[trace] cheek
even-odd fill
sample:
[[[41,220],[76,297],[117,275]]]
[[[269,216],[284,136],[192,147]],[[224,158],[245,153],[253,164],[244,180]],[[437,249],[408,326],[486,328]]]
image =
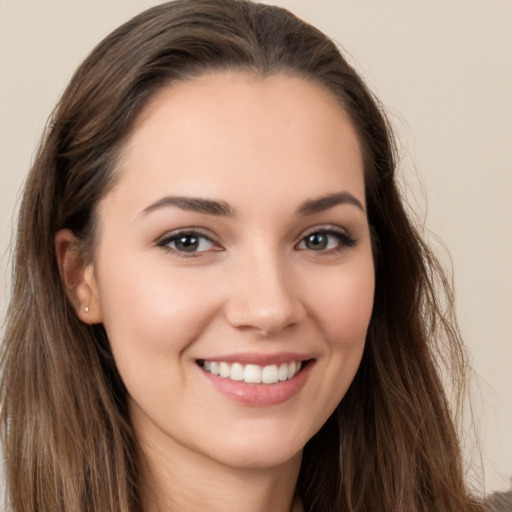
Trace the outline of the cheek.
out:
[[[321,376],[322,382],[315,391],[312,400],[317,411],[315,425],[318,430],[336,408],[345,395],[359,367],[365,345],[367,331],[372,312],[374,292],[374,272],[371,260],[367,264],[358,260],[356,264],[348,264],[343,268],[338,268],[333,272],[317,273],[315,293],[310,295],[310,311],[324,344],[324,351],[318,362],[321,366]]]
[[[100,290],[101,304],[105,327],[117,360],[125,357],[147,357],[155,354],[178,353],[193,341],[204,325],[215,313],[217,300],[212,294],[205,294],[206,283],[200,273],[188,269],[177,271],[164,264],[150,264],[142,258],[128,258],[104,258],[99,281],[105,284]]]
[[[350,349],[355,346],[362,350],[372,312],[375,286],[373,264],[368,264],[351,267],[335,276],[325,280],[323,284],[323,293],[318,292],[314,299],[320,324],[326,337],[334,347]]]

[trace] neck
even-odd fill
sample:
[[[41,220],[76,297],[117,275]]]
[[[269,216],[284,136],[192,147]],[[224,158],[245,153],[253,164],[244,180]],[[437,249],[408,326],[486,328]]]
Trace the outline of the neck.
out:
[[[160,447],[145,442],[141,448],[144,460],[143,465],[142,499],[144,512],[202,512],[206,510],[213,512],[269,512],[300,512],[302,508],[294,496],[301,459],[300,453],[287,462],[275,467],[256,468],[230,467],[195,453],[180,445],[173,446],[171,450],[162,451]]]

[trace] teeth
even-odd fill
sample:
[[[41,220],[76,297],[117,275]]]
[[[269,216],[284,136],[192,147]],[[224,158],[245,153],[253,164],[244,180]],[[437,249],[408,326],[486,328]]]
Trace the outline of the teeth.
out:
[[[216,375],[236,381],[242,381],[253,384],[272,384],[293,378],[299,371],[302,365],[301,361],[294,361],[277,365],[272,365],[262,366],[251,364],[243,365],[239,363],[230,364],[225,362],[203,361],[202,365],[204,370]]]
[[[220,376],[225,378],[230,376],[230,366],[226,363],[225,362],[221,362],[219,365],[219,374]]]
[[[296,364],[295,362],[291,362],[288,366],[288,379],[290,379],[296,372]]]
[[[278,373],[278,377],[279,381],[286,381],[288,378],[288,366],[286,363],[282,363],[279,368]]]
[[[278,382],[278,369],[276,365],[269,365],[271,366],[267,366],[263,367],[261,374],[261,379],[262,383],[268,384],[272,384]]]
[[[232,380],[239,381],[243,381],[244,379],[244,366],[239,363],[234,363],[231,367],[230,375],[229,376]]]
[[[261,383],[261,367],[260,367],[256,365],[249,364],[245,366],[244,373],[244,381],[247,383]]]
[[[219,375],[219,364],[216,362],[211,362],[209,371],[213,374],[215,375]]]

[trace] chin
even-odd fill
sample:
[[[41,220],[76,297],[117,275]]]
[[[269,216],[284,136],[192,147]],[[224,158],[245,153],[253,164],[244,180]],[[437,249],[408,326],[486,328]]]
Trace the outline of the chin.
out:
[[[269,436],[262,435],[261,431],[256,437],[248,435],[244,436],[230,436],[226,443],[219,443],[216,450],[210,456],[220,462],[227,466],[243,469],[261,469],[277,467],[290,463],[300,462],[303,448],[307,440],[297,439],[290,438],[285,432],[280,432],[279,435]]]
[[[225,456],[220,462],[229,467],[248,470],[258,470],[278,468],[288,464],[300,463],[302,456],[302,448],[296,452],[289,451],[273,452],[267,451],[263,452],[259,450],[251,450],[237,451]]]

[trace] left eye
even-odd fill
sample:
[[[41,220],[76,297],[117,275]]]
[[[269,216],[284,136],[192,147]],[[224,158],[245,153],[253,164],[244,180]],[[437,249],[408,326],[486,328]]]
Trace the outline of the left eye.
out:
[[[214,249],[215,245],[213,241],[203,234],[192,232],[181,232],[167,237],[159,242],[158,245],[176,252],[185,253],[195,253],[207,251]]]
[[[319,230],[310,233],[301,239],[297,246],[298,249],[304,249],[318,252],[325,251],[340,250],[344,247],[348,246],[350,247],[355,244],[355,240],[350,237],[347,233],[340,232],[332,230]]]

